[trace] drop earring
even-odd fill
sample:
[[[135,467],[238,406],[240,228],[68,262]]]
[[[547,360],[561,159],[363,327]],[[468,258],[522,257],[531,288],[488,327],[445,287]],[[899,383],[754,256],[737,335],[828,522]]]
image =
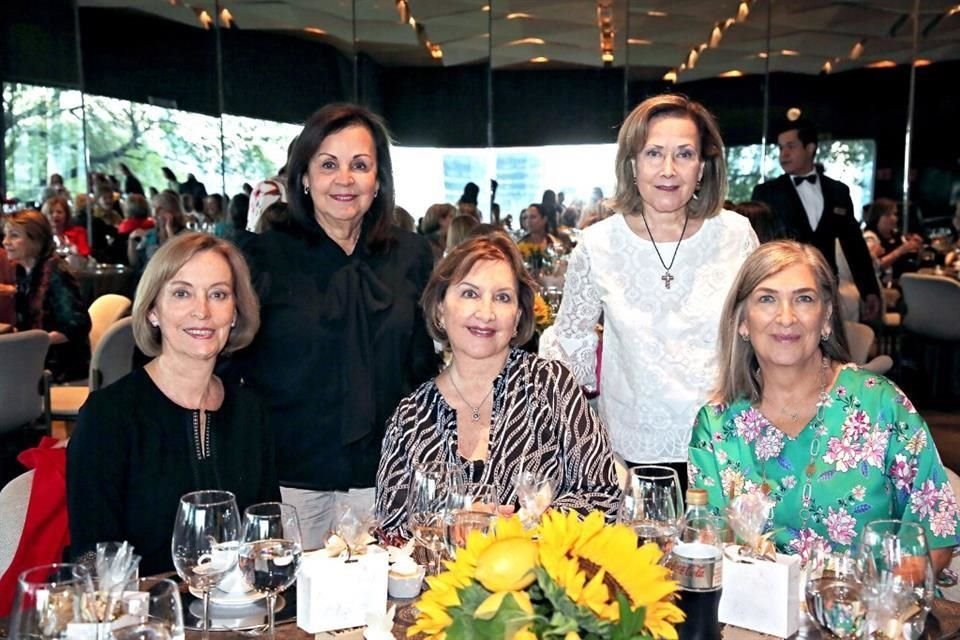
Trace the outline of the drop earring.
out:
[[[303,193],[305,194],[309,194],[309,186],[306,186],[306,184],[303,188]]]

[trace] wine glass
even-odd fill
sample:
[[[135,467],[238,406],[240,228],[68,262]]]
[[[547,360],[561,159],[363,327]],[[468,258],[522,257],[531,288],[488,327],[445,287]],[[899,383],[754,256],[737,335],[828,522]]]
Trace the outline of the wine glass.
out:
[[[869,630],[876,630],[892,637],[917,638],[921,635],[934,598],[934,576],[924,530],[918,524],[896,520],[877,520],[867,524],[863,531],[860,548],[864,571],[864,584],[867,590],[869,614]]]
[[[412,474],[407,500],[408,527],[414,537],[428,552],[428,575],[436,575],[439,571],[439,559],[446,543],[447,525],[450,520],[452,511],[457,505],[457,496],[462,496],[464,480],[461,469],[453,463],[441,462],[430,462],[417,465]]]
[[[456,497],[451,517],[447,527],[446,543],[448,552],[451,556],[455,555],[457,548],[464,547],[470,532],[475,530],[485,533],[490,531],[498,515],[502,513],[499,501],[499,493],[495,485],[487,483],[468,483],[463,484],[463,489]]]
[[[175,522],[172,543],[173,562],[178,574],[189,586],[201,592],[203,601],[203,638],[209,637],[209,610],[210,592],[237,563],[236,546],[240,530],[239,512],[234,495],[230,492],[218,490],[202,490],[186,494],[181,498]]]
[[[865,627],[867,611],[862,582],[862,566],[858,557],[848,552],[834,552],[825,544],[814,549],[809,562],[805,593],[807,613],[827,637],[849,640],[861,637]]]
[[[678,474],[674,468],[661,465],[638,465],[630,469],[629,476],[620,501],[618,516],[619,521],[632,527],[637,534],[639,543],[654,542],[660,546],[665,558],[679,535],[680,520],[684,512],[681,487]]]
[[[542,472],[529,470],[527,471],[521,470],[518,474],[516,482],[516,491],[519,504],[524,513],[525,524],[532,526],[537,523],[542,515],[549,507],[554,497],[554,484],[551,478]]]
[[[67,624],[78,622],[94,622],[93,618],[88,616],[86,607],[94,595],[92,581],[85,567],[77,564],[45,564],[19,573],[10,626],[11,638],[27,638],[54,639],[67,638]]]
[[[184,628],[183,611],[178,586],[171,580],[152,577],[138,580],[134,593],[125,592],[122,601],[122,616],[113,624],[111,636],[113,640],[166,640],[184,637]]]
[[[292,505],[274,502],[251,505],[245,510],[239,555],[239,563],[245,581],[257,591],[266,594],[268,614],[268,633],[271,638],[275,637],[275,627],[274,618],[277,595],[293,584],[299,571],[302,553],[302,542],[300,526],[296,510]]]

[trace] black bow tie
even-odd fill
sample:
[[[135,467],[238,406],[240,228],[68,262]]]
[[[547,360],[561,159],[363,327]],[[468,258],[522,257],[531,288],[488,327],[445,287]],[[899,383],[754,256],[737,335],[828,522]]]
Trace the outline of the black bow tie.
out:
[[[801,184],[806,181],[812,184],[815,184],[817,180],[817,175],[816,173],[804,176],[793,176],[793,182],[795,186],[799,186]]]

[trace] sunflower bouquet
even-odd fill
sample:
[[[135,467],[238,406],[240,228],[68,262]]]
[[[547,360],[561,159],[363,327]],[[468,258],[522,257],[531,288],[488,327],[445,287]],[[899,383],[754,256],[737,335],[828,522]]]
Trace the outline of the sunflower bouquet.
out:
[[[576,512],[547,511],[536,528],[527,531],[517,517],[498,518],[491,533],[471,532],[464,547],[457,550],[455,558],[446,563],[447,571],[428,579],[429,588],[417,602],[418,615],[407,636],[421,634],[436,640],[475,638],[534,640],[538,638],[627,640],[632,639],[678,639],[674,625],[683,620],[683,614],[674,603],[675,582],[671,581],[669,569],[658,564],[662,553],[652,542],[638,548],[636,535],[628,525],[608,525],[599,511],[582,518]]]
[[[540,293],[536,293],[534,298],[533,313],[536,330],[541,332],[554,323],[554,314],[549,304]]]
[[[555,252],[551,249],[546,249],[537,244],[531,242],[521,241],[517,245],[528,271],[536,277],[543,273],[552,273],[555,265]]]

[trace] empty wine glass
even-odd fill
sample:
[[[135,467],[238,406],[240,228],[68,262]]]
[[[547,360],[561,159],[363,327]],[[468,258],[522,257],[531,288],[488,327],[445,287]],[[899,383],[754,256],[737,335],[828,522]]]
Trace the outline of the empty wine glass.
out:
[[[178,586],[172,580],[155,578],[141,578],[133,591],[124,592],[122,599],[122,616],[113,623],[111,635],[112,640],[168,640],[184,637],[184,626],[183,611]]]
[[[893,638],[902,637],[911,640],[918,638],[922,633],[934,599],[934,577],[924,530],[918,524],[893,520],[877,520],[867,524],[863,531],[860,548],[864,571],[864,584],[867,590],[869,613],[868,632],[879,632]]]
[[[552,479],[543,472],[530,470],[526,471],[521,470],[518,474],[516,482],[516,490],[518,501],[523,511],[522,518],[527,526],[535,525],[553,501],[555,488]]]
[[[847,640],[861,637],[865,627],[867,608],[863,590],[861,565],[858,557],[848,552],[832,552],[828,546],[824,545],[815,549],[811,554],[805,588],[805,597],[808,614],[826,636]]]
[[[236,542],[239,538],[240,528],[239,513],[234,494],[219,490],[205,490],[187,493],[181,498],[175,522],[172,543],[172,555],[175,568],[182,579],[190,586],[202,592],[203,606],[203,636],[208,638],[210,592],[237,563]]]
[[[275,625],[274,618],[277,595],[291,586],[296,579],[301,564],[302,544],[300,525],[295,507],[287,504],[271,502],[253,505],[245,510],[239,555],[239,563],[245,581],[259,592],[266,594],[268,614],[268,633],[271,638],[275,637]]]
[[[631,468],[626,485],[623,489],[618,515],[619,521],[632,527],[637,534],[639,543],[655,542],[659,545],[665,556],[672,548],[680,530],[680,520],[684,512],[681,486],[676,469],[663,465],[639,465]]]
[[[429,462],[416,466],[412,474],[407,499],[408,528],[415,538],[428,552],[428,575],[436,575],[439,571],[440,555],[443,551],[446,543],[447,528],[453,511],[456,507],[458,496],[462,496],[464,480],[461,469],[455,464],[444,462]]]
[[[86,615],[86,605],[93,597],[93,585],[86,568],[81,565],[65,563],[43,565],[24,571],[18,576],[17,589],[11,614],[10,638],[58,639],[67,637],[67,628],[70,623],[94,621]]]

